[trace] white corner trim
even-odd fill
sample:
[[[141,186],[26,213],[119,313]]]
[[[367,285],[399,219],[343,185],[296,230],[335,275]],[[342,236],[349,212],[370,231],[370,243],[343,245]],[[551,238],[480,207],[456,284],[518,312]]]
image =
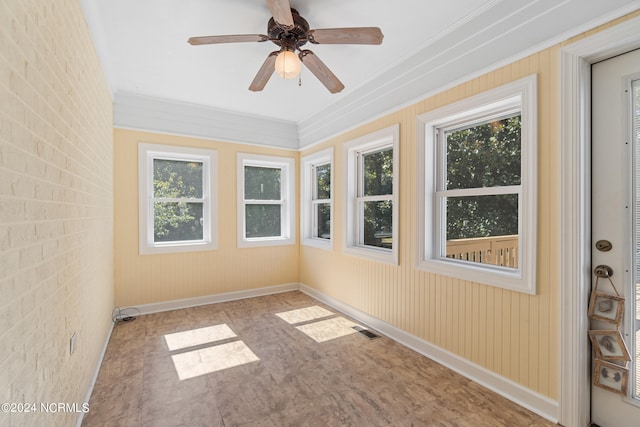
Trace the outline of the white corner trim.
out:
[[[112,321],[104,343],[102,350],[98,359],[94,373],[89,384],[89,386],[83,402],[84,405],[89,405],[90,399],[94,389],[99,373],[113,330],[114,325]],[[80,411],[76,423],[76,427],[81,427],[85,413]]]
[[[175,300],[155,303],[145,304],[139,306],[135,306],[139,311],[140,315],[162,312],[211,304],[238,300],[298,290],[299,286],[298,283],[291,283],[260,288],[209,295],[198,297]],[[123,310],[134,307],[127,307],[122,309]]]
[[[590,351],[586,332],[588,328],[587,310],[590,287],[590,168],[590,87],[591,83],[590,70],[591,64],[640,47],[640,16],[620,24],[564,47],[560,51],[560,124],[559,129],[560,153],[559,160],[560,182],[559,202],[560,210],[560,263],[563,267],[560,272],[559,283],[564,284],[560,288],[560,333],[559,340],[560,362],[559,369],[560,391],[560,424],[569,427],[582,427],[588,424],[590,409]]]
[[[331,297],[304,284],[300,284],[298,290],[326,304],[364,324],[369,326],[384,335],[476,382],[510,400],[553,422],[557,422],[559,417],[559,406],[558,402],[540,394],[439,347],[355,308]]]

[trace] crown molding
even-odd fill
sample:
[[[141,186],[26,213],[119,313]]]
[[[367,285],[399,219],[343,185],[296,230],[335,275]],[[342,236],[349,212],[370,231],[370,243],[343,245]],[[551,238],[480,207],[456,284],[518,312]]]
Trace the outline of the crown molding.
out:
[[[456,27],[430,43],[400,64],[384,72],[367,84],[356,89],[347,97],[299,123],[299,149],[306,148],[455,86],[550,47],[639,9],[640,2],[635,0],[613,10],[605,4],[601,6],[603,11],[597,18],[584,23],[579,11],[573,11],[576,2],[569,0],[551,2],[539,0],[532,2],[504,2],[501,6],[501,18],[494,20],[490,27],[483,24],[492,20],[482,14],[493,14],[495,9],[486,10],[461,27]],[[562,18],[541,27],[542,19],[551,12]],[[568,13],[557,13],[564,8]],[[518,22],[516,26],[508,24]]]
[[[156,132],[183,135],[239,143],[243,143],[287,149],[298,149],[298,128],[295,122],[278,120],[274,119],[224,110],[206,106],[146,96],[124,92],[117,92],[114,97],[114,126]]]

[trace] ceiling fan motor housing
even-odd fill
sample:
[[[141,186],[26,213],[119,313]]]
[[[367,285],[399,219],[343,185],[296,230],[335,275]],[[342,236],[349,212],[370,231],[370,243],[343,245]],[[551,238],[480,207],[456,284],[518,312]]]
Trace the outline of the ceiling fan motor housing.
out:
[[[306,35],[310,28],[308,23],[293,7],[291,10],[294,23],[293,27],[288,28],[276,23],[273,17],[269,20],[267,31],[272,42],[279,46],[285,45],[302,46],[307,42]]]

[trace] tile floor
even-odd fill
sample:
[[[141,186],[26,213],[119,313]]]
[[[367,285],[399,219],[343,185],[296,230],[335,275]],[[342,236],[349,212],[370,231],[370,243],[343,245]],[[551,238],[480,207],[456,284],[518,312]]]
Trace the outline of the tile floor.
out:
[[[90,401],[90,410],[84,417],[83,426],[370,426],[553,426],[548,421],[401,345],[385,337],[371,340],[350,328],[356,323],[301,292],[279,294],[142,316],[131,322],[116,324]]]

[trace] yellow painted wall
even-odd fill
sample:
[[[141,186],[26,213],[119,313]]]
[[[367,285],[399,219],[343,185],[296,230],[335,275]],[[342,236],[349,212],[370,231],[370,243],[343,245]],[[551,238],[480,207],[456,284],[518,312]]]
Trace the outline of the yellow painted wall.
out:
[[[558,399],[558,294],[558,258],[559,252],[558,219],[558,48],[552,48],[501,68],[357,128],[302,153],[303,156],[332,145],[335,149],[334,192],[335,205],[334,232],[337,239],[333,253],[305,246],[301,247],[300,281],[311,287],[553,399]],[[534,73],[538,75],[538,150],[539,160],[538,187],[537,296],[532,296],[416,270],[417,229],[416,216],[416,116]],[[393,266],[342,254],[343,226],[341,213],[344,209],[342,181],[343,143],[396,123],[400,124],[399,266]]]
[[[0,402],[25,403],[65,403],[82,405],[110,328],[114,297],[113,280],[113,198],[112,101],[78,0],[2,0],[0,4]],[[79,414],[74,412],[43,413],[38,405],[36,413],[0,413],[0,426],[73,426]],[[70,354],[70,338],[75,331],[77,337],[75,353]]]
[[[298,245],[276,246],[257,248],[237,248],[236,156],[240,152],[299,158],[298,152],[163,134],[148,133],[123,129],[114,129],[115,195],[115,280],[116,306],[123,307],[204,296],[298,282]],[[138,146],[140,142],[214,149],[218,152],[218,199],[219,229],[218,250],[213,251],[172,254],[138,255]],[[299,174],[296,169],[296,181]]]

